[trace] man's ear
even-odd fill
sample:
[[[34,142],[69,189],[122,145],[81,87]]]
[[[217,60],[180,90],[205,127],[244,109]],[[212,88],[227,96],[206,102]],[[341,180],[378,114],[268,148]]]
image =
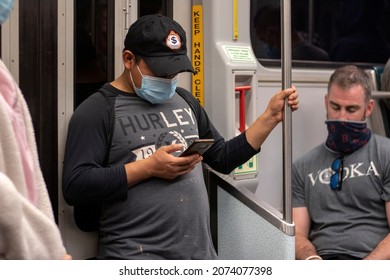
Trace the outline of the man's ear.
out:
[[[374,100],[372,99],[370,99],[367,105],[365,115],[366,118],[370,116],[374,108]]]
[[[135,58],[134,54],[130,51],[128,50],[124,50],[122,54],[122,57],[124,66],[126,69],[130,69],[133,65],[134,62],[135,64]]]

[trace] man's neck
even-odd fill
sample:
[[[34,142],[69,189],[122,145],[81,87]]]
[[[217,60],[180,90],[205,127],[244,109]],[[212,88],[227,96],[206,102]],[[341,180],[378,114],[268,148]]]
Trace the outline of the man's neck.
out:
[[[130,93],[135,93],[135,92],[132,86],[128,81],[126,78],[127,73],[125,72],[123,72],[121,76],[120,76],[109,84],[113,85],[112,86],[122,91]]]

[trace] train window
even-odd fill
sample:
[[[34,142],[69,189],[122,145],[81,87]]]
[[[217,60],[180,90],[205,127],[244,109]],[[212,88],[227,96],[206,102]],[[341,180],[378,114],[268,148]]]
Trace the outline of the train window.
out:
[[[90,95],[95,92],[106,82],[114,79],[114,63],[113,44],[114,40],[113,35],[114,17],[109,17],[108,14],[113,14],[114,8],[114,1],[104,0],[84,0],[82,1],[75,1],[75,34],[76,32],[75,48],[76,52],[75,57],[75,91],[74,106],[76,107]]]
[[[316,0],[291,0],[291,18],[292,56],[293,61],[314,61],[347,62],[374,64],[384,64],[390,56],[390,5],[390,0],[330,0],[326,1]],[[257,57],[266,65],[268,61],[280,60],[280,0],[251,0],[251,38],[254,51]]]
[[[172,17],[173,6],[172,2],[174,2],[171,0],[139,0],[138,3],[138,13],[139,17],[150,14],[160,14]]]

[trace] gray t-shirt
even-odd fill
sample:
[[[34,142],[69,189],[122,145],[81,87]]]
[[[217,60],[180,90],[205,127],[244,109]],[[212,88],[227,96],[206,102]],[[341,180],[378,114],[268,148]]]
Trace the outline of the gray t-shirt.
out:
[[[100,255],[109,258],[157,259],[161,258],[178,259],[215,259],[216,255],[211,239],[211,234],[209,228],[209,211],[207,191],[203,177],[201,165],[197,165],[195,171],[173,180],[166,180],[154,177],[143,181],[128,189],[127,199],[122,201],[108,201],[103,204],[100,232]],[[176,143],[186,144],[199,137],[196,119],[189,105],[177,94],[170,100],[162,105],[154,105],[152,109],[150,104],[139,98],[119,94],[115,101],[115,126],[109,162],[114,164],[132,162],[149,158],[159,147]]]
[[[309,237],[320,255],[339,254],[348,254],[359,258],[363,258],[376,248],[377,244],[390,232],[386,214],[385,202],[390,201],[390,139],[373,134],[370,141],[360,149],[352,154],[344,156],[344,170],[342,189],[339,191],[330,189],[330,176],[334,173],[331,169],[332,162],[339,156],[329,151],[324,144],[319,145],[302,158],[295,162],[293,168],[293,207],[307,207],[311,218],[311,230]]]

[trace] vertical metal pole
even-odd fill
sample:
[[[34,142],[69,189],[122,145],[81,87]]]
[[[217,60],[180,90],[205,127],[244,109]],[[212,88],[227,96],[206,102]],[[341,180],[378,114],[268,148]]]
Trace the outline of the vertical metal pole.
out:
[[[291,177],[292,157],[292,118],[291,109],[287,104],[287,99],[284,108],[283,133],[283,212],[284,220],[288,223],[292,223],[292,212],[291,187],[292,181]],[[291,87],[291,55],[292,51],[291,34],[291,0],[281,0],[281,22],[282,30],[281,28],[282,44],[282,85],[283,89]]]

